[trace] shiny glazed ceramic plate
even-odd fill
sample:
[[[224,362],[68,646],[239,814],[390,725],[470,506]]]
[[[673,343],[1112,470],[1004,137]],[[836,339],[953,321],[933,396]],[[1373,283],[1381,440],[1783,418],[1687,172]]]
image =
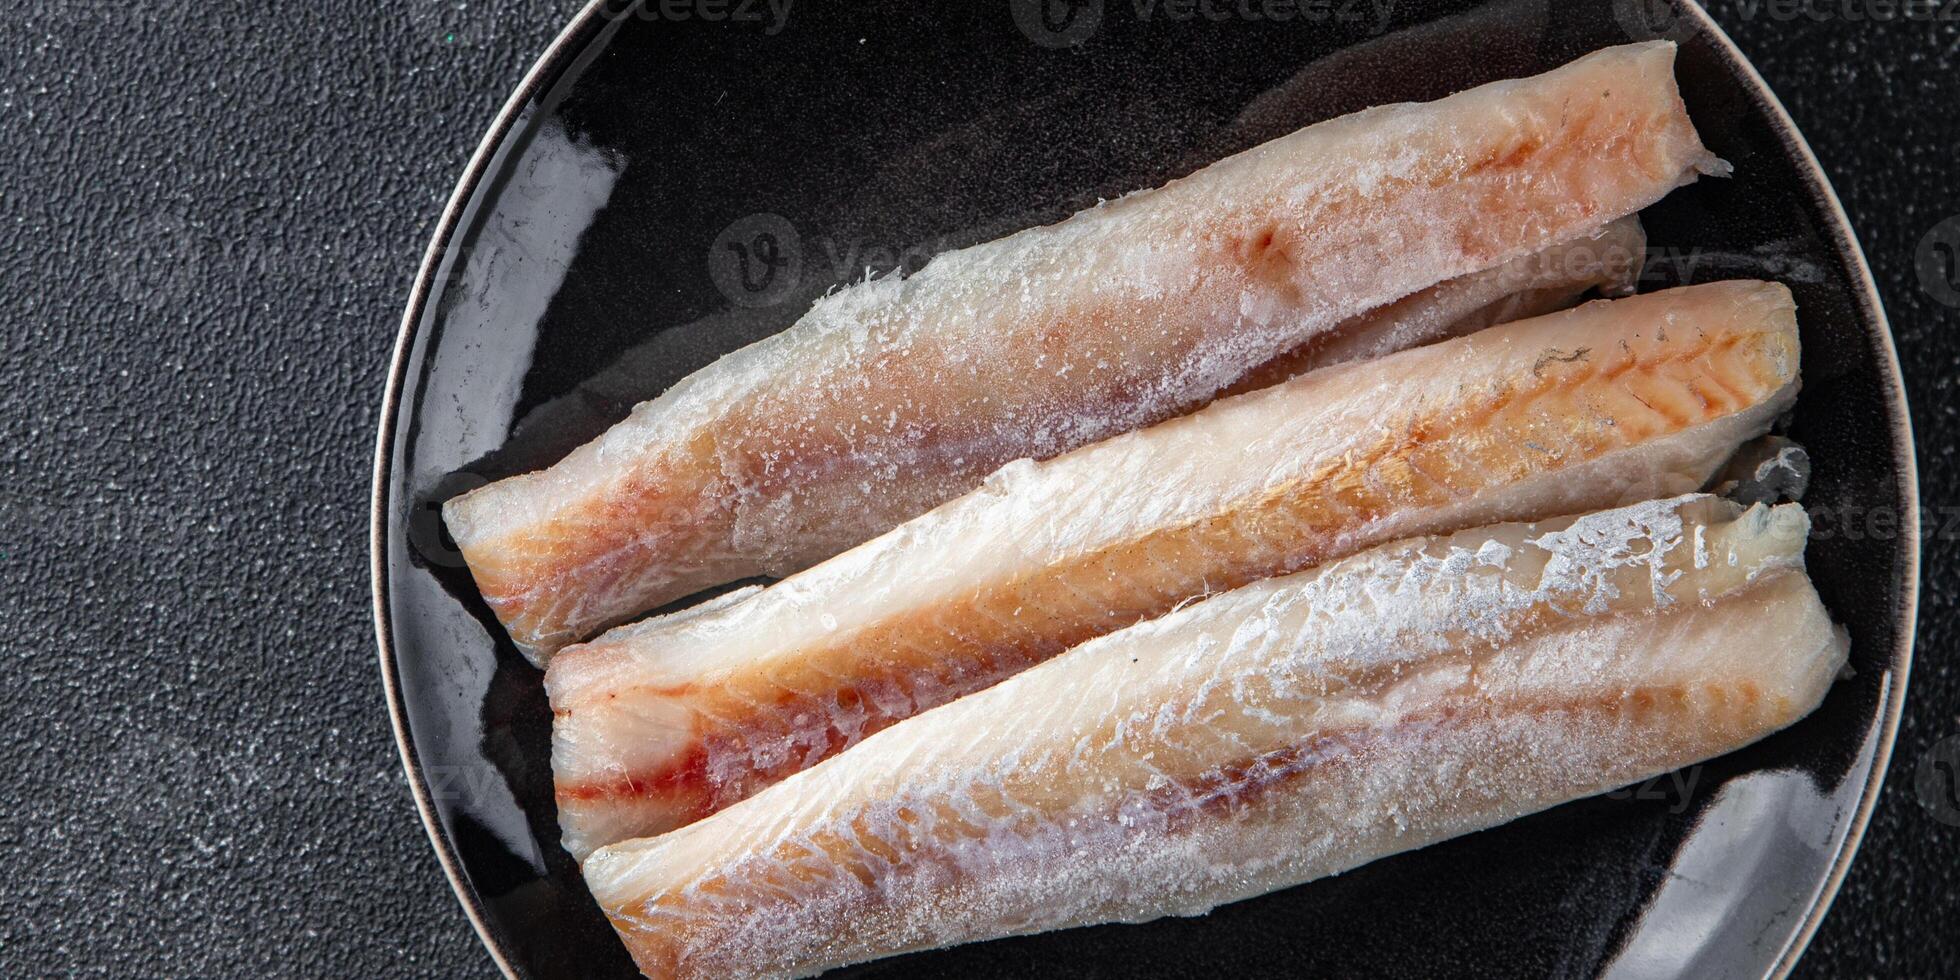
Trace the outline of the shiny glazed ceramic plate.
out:
[[[1644,215],[1654,249],[1643,289],[1742,276],[1786,281],[1801,304],[1804,389],[1790,432],[1813,456],[1811,573],[1830,610],[1851,632],[1853,670],[1812,717],[1768,741],[1686,771],[1195,918],[1075,930],[900,957],[844,971],[859,976],[1761,976],[1787,973],[1815,928],[1858,844],[1891,745],[1909,663],[1917,562],[1912,450],[1891,338],[1853,235],[1801,138],[1748,64],[1697,9],[1654,0],[1154,2],[1067,0],[773,4],[594,4],[568,27],[497,119],[444,214],[405,317],[379,431],[373,536],[376,618],[392,717],[421,815],[468,914],[501,967],[521,976],[630,976],[632,967],[557,841],[542,677],[510,645],[439,525],[439,502],[475,485],[549,464],[693,370],[790,324],[823,290],[1148,187],[1314,121],[1382,102],[1432,99],[1491,79],[1536,74],[1600,46],[1659,37],[1679,39],[1681,88],[1705,140],[1737,173],[1679,191]]]

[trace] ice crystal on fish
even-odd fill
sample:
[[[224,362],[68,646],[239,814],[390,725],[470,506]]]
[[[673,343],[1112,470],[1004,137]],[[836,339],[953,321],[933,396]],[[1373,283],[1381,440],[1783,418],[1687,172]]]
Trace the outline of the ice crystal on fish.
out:
[[[1788,724],[1815,706],[1843,663],[1845,646],[1799,570],[1806,521],[1793,504],[1766,512],[1694,495],[1537,527],[1504,526],[1389,544],[1314,570],[1259,583],[1088,643],[997,687],[893,726],[853,750],[685,830],[602,849],[586,863],[587,880],[642,967],[655,975],[708,976],[730,971],[794,975],[914,948],[1091,923],[1190,914],[1485,826],[1729,750]],[[1734,561],[1695,569],[1686,526]],[[1699,600],[1665,602],[1654,569]]]
[[[1610,301],[1315,374],[1045,462],[1015,461],[989,478],[980,490],[720,612],[610,636],[564,652],[546,677],[554,710],[554,764],[565,845],[577,854],[624,835],[657,833],[724,808],[909,716],[991,685],[1083,641],[1268,576],[1289,573],[1399,536],[1606,506],[1698,488],[1743,440],[1762,432],[1794,396],[1795,325],[1786,291],[1765,283],[1717,283]],[[1643,592],[1671,601],[1669,516],[1637,510],[1567,528],[1541,543],[1555,559],[1549,574],[1584,577],[1608,555],[1649,563]],[[1439,555],[1396,572],[1425,581],[1511,560],[1505,542],[1485,542],[1488,552]],[[1583,611],[1612,603],[1632,581],[1617,573],[1561,595]],[[1465,608],[1511,602],[1512,581],[1471,578]],[[1653,325],[1669,313],[1688,313],[1696,327],[1659,342]],[[1542,363],[1545,348],[1591,346],[1601,356]],[[1371,585],[1385,597],[1402,586],[1386,581]]]
[[[1535,79],[1487,87],[1427,105],[1396,105],[1304,129],[1155,190],[1130,195],[1056,224],[939,255],[911,276],[877,276],[820,298],[795,325],[696,372],[554,467],[484,487],[446,503],[443,515],[484,597],[522,650],[538,658],[650,608],[735,578],[793,573],[973,489],[993,468],[1018,457],[1046,458],[1193,410],[1253,376],[1269,384],[1290,369],[1360,357],[1568,301],[1589,285],[1614,285],[1621,273],[1528,260],[1591,235],[1710,168],[1673,85],[1671,46],[1618,48]],[[1365,319],[1382,310],[1411,329],[1391,331]]]

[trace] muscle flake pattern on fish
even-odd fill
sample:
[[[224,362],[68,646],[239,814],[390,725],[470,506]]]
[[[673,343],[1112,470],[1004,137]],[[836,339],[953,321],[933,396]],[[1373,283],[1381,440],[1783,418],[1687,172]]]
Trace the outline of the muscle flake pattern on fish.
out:
[[[1374,358],[1503,323],[1534,317],[1569,307],[1591,289],[1610,297],[1632,294],[1644,266],[1646,238],[1638,219],[1629,216],[1588,234],[1483,272],[1450,280],[1353,319],[1246,373],[1220,394],[1227,396],[1262,389],[1319,368]]]
[[[520,648],[536,659],[631,616],[710,586],[756,574],[785,575],[867,539],[974,487],[994,468],[1017,457],[1045,458],[1200,407],[1258,368],[1341,332],[1355,318],[1454,278],[1478,274],[1597,230],[1721,164],[1700,144],[1675,88],[1670,44],[1611,48],[1537,78],[1497,83],[1430,104],[1387,106],[1309,127],[1157,189],[1114,200],[1059,223],[939,256],[910,278],[881,277],[824,297],[792,329],[737,352],[694,374],[552,468],[498,482],[448,502],[443,513],[481,592]]]
[[[1698,489],[1742,441],[1759,434],[1795,399],[1799,351],[1789,292],[1767,283],[1718,283],[1600,303],[1314,374],[1049,461],[1010,464],[978,491],[820,566],[708,614],[630,626],[563,653],[546,676],[555,715],[553,764],[565,845],[576,855],[622,837],[656,834],[720,810],[906,717],[997,682],[1095,636],[1165,613],[1182,603],[1415,534],[1592,509]]]
[[[1533,527],[1514,525],[1395,543],[1310,571],[1253,585],[1088,643],[1005,683],[889,728],[849,752],[686,829],[602,849],[585,863],[588,882],[643,969],[653,976],[793,976],[914,949],[1082,924],[1194,913],[1486,826],[1729,751],[1792,723],[1815,707],[1844,662],[1845,644],[1801,571],[1807,521],[1798,506],[1741,508],[1698,495]]]

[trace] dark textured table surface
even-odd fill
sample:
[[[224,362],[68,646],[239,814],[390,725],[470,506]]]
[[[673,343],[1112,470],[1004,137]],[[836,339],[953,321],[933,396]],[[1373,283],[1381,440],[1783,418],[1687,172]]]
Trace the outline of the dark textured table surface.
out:
[[[0,547],[0,725],[12,760],[0,823],[0,975],[483,975],[493,971],[438,870],[400,776],[375,665],[368,597],[367,518],[375,418],[401,305],[432,224],[482,129],[576,4],[569,0],[410,0],[398,6],[333,0],[265,9],[237,0],[10,0],[0,11]],[[1714,0],[1710,6],[1786,102],[1835,182],[1868,253],[1892,319],[1911,397],[1928,522],[1918,650],[1907,714],[1883,799],[1859,859],[1800,972],[1809,976],[1960,976],[1960,833],[1917,799],[1913,776],[1931,747],[1960,733],[1960,674],[1954,670],[1960,469],[1949,427],[1960,410],[1960,287],[1935,244],[1960,240],[1960,145],[1960,2]],[[1926,6],[1933,20],[1878,19],[1903,6]]]

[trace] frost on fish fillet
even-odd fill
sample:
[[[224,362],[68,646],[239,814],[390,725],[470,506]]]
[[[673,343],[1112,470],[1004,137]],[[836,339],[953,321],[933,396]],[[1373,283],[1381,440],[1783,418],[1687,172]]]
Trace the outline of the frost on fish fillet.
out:
[[[1749,509],[1699,494],[1532,526],[1511,525],[1390,544],[1311,571],[1255,584],[1088,643],[992,688],[896,725],[842,755],[707,819],[667,835],[607,846],[585,861],[585,879],[643,970],[652,977],[791,976],[916,949],[1092,923],[1184,915],[1337,872],[1734,750],[1792,723],[1816,707],[1844,663],[1847,647],[1801,569],[1808,521],[1798,505]]]
[[[1353,319],[1246,373],[1220,394],[1228,396],[1267,387],[1319,368],[1374,358],[1504,323],[1546,314],[1569,307],[1588,291],[1596,289],[1611,297],[1632,294],[1644,266],[1646,236],[1637,218],[1629,216],[1588,234],[1482,272],[1449,280]]]
[[[1701,145],[1674,86],[1672,44],[1613,47],[1536,78],[1494,83],[1434,103],[1385,106],[1319,124],[1221,161],[1179,181],[1090,208],[1062,222],[938,256],[912,277],[869,280],[823,298],[791,329],[725,357],[677,385],[553,467],[481,488],[445,504],[445,519],[484,596],[519,646],[535,657],[700,588],[760,573],[780,576],[862,541],[971,488],[1002,462],[1047,457],[1205,404],[1248,371],[1359,315],[1440,282],[1507,263],[1636,211],[1698,175],[1726,168]]]
[[[634,624],[560,653],[545,677],[554,715],[553,769],[564,845],[576,856],[615,840],[659,833],[721,809],[901,719],[989,685],[1084,641],[1201,596],[1289,572],[1399,537],[1587,510],[1698,489],[1742,441],[1761,433],[1795,400],[1799,355],[1793,303],[1782,285],[1732,281],[1596,303],[1369,361],[1330,368],[1044,462],[1008,465],[978,490],[812,569],[703,613]]]

